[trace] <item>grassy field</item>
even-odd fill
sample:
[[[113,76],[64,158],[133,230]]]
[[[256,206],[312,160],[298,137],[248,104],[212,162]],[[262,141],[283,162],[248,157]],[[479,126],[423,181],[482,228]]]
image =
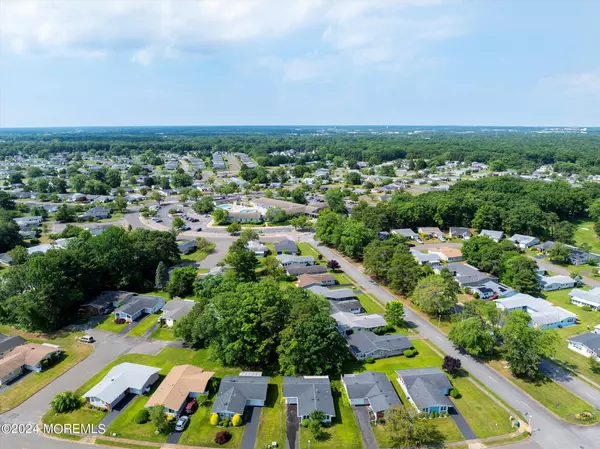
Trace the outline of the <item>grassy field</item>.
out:
[[[143,424],[138,424],[133,421],[136,414],[143,409],[145,405],[149,400],[149,396],[145,396],[139,395],[132,402],[115,420],[107,429],[107,434],[112,436],[116,432],[116,437],[129,439],[162,443],[166,442],[168,434],[164,433],[158,434],[155,433],[155,426],[149,421]]]
[[[157,320],[160,315],[162,315],[162,312],[159,312],[155,314],[150,314],[145,317],[130,331],[129,331],[127,335],[140,337],[153,326],[157,323]]]
[[[561,338],[560,342],[557,348],[555,359],[563,363],[576,373],[579,373],[595,382],[600,383],[600,373],[594,373],[589,367],[587,358],[582,355],[568,349],[567,338],[587,332],[593,329],[595,325],[600,324],[600,312],[586,311],[579,307],[571,304],[568,294],[569,290],[558,290],[560,291],[547,292],[545,295],[547,300],[558,306],[562,307],[578,315],[578,324],[571,326],[556,330]]]
[[[298,249],[300,250],[301,254],[301,255],[306,256],[310,255],[317,259],[320,253],[312,246],[309,244],[305,242],[297,242]]]
[[[553,381],[548,378],[544,378],[537,382],[527,381],[523,379],[513,377],[504,363],[497,361],[493,361],[489,364],[496,369],[531,396],[551,411],[560,417],[571,422],[580,423],[574,416],[583,411],[594,411],[594,407]],[[597,414],[593,422],[598,422]]]
[[[280,376],[270,378],[268,388],[266,406],[262,409],[258,431],[254,449],[263,449],[266,444],[270,444],[274,441],[278,443],[279,447],[285,447],[286,431],[286,406],[281,402],[282,394],[282,388],[283,378]]]
[[[217,244],[211,243],[208,247],[202,250],[198,250],[186,255],[181,255],[181,260],[186,261],[199,262],[203,260],[213,251]]]
[[[78,342],[76,338],[84,333],[67,333],[63,335],[49,336],[38,334],[32,334],[20,331],[8,326],[0,325],[0,332],[9,335],[21,335],[28,340],[35,343],[49,343],[59,345],[64,352],[63,358],[59,362],[39,373],[32,372],[28,374],[22,379],[0,394],[0,413],[5,412],[15,407],[27,399],[85,358],[91,353],[93,349],[91,345]]]
[[[336,414],[331,426],[324,429],[327,437],[320,441],[316,441],[313,437],[309,429],[300,427],[299,446],[300,449],[308,449],[308,440],[310,440],[310,448],[319,449],[339,448],[350,449],[363,449],[363,444],[362,439],[354,413],[351,406],[342,399],[343,387],[341,381],[331,381],[332,392]]]
[[[355,284],[355,283],[346,273],[342,272],[334,272],[331,274],[333,274],[339,284]]]
[[[115,318],[113,314],[108,315],[94,327],[96,328],[108,332],[118,333],[119,332],[128,326],[128,323],[116,324],[114,321]]]
[[[98,425],[106,415],[107,412],[91,409],[84,405],[80,408],[74,411],[67,413],[57,414],[51,408],[42,418],[43,423],[48,424],[71,424],[75,423],[80,424],[87,424]]]
[[[113,447],[117,447],[127,449],[159,449],[161,446],[142,445],[132,444],[133,443],[119,442],[98,438],[94,442],[95,444]]]
[[[582,244],[588,244],[592,248],[592,252],[599,253],[600,251],[600,240],[596,238],[594,228],[594,223],[590,221],[588,222],[583,222],[579,223],[575,232],[575,238],[576,246],[580,246]]]
[[[366,313],[378,313],[380,314],[385,312],[385,308],[377,301],[369,295],[365,293],[361,293],[357,295],[357,298],[360,302],[363,308],[365,309]]]
[[[174,332],[172,328],[164,327],[157,327],[154,331],[150,336],[150,338],[154,339],[170,341],[174,341],[178,339],[175,337]]]

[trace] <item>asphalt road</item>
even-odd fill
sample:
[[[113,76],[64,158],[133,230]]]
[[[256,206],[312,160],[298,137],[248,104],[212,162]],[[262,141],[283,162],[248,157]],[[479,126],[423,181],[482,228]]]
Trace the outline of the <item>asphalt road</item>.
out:
[[[477,379],[506,402],[509,406],[525,415],[532,416],[531,425],[534,430],[532,440],[523,445],[519,444],[510,447],[554,449],[563,449],[567,448],[584,449],[599,448],[600,430],[599,426],[587,427],[579,426],[562,421],[540,404],[528,396],[508,380],[488,366],[470,356],[460,353],[441,331],[433,325],[419,316],[411,309],[405,306],[407,320],[418,326],[420,333],[429,340],[443,352],[461,360],[463,366]],[[323,245],[318,245],[310,236],[306,236],[302,239],[318,247],[327,259],[335,259],[339,262],[342,269],[360,285],[366,291],[377,297],[381,302],[385,303],[395,300],[394,296],[375,283],[358,268],[343,259]]]

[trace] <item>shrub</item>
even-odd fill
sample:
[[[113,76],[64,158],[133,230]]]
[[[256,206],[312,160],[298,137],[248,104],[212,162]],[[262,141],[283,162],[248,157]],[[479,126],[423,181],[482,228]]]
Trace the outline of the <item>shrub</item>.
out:
[[[211,425],[216,426],[219,422],[219,418],[218,414],[214,413],[213,413],[210,418],[210,423]]]
[[[375,363],[375,359],[371,357],[368,357],[365,359],[365,363],[371,364]]]
[[[137,424],[145,424],[149,419],[149,411],[145,408],[140,410],[135,414],[133,421]]]
[[[114,323],[117,324],[123,324],[127,321],[123,318],[116,318],[118,319],[114,319]]]
[[[221,445],[225,444],[230,440],[232,436],[230,432],[225,431],[221,431],[216,433],[215,438],[215,443]]]
[[[235,414],[232,419],[232,421],[231,421],[234,427],[237,427],[243,424],[242,418],[239,414]]]
[[[40,244],[40,240],[37,238],[33,238],[31,239],[30,240],[30,244],[35,245]]]
[[[437,418],[439,415],[439,413],[435,411],[433,411],[429,413],[429,417],[432,418]]]
[[[406,357],[410,358],[415,356],[416,354],[416,350],[411,349],[407,349],[403,351],[403,355]]]
[[[66,391],[56,395],[52,401],[51,406],[54,411],[58,413],[63,413],[70,412],[79,408],[80,408],[83,403],[81,397],[70,391]]]
[[[385,419],[383,418],[377,418],[376,422],[378,423],[376,424],[383,424],[381,425],[385,424]]]
[[[583,306],[582,309],[583,311],[590,312],[592,311],[592,307],[587,305],[585,306]]]
[[[456,398],[460,397],[460,393],[459,393],[458,389],[454,388],[452,388],[449,393],[451,397]]]
[[[309,427],[310,423],[310,419],[306,418],[304,418],[301,422],[302,427],[307,428]]]
[[[230,419],[229,417],[224,417],[222,421],[222,425],[225,427],[227,427],[229,425]]]

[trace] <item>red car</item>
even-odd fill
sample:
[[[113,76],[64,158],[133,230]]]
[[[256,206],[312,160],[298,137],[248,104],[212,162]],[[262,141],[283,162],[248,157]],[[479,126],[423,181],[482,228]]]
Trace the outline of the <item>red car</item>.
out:
[[[194,414],[197,409],[198,404],[197,403],[196,399],[192,399],[191,401],[187,403],[185,407],[184,412],[189,415]]]

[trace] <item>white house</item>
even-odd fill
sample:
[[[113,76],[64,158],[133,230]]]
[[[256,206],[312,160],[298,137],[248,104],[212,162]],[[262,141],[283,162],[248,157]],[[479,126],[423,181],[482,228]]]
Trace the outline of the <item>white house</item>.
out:
[[[288,267],[294,265],[311,266],[315,264],[315,260],[313,256],[300,256],[284,254],[281,254],[276,256],[277,259],[283,267]]]
[[[509,311],[520,310],[526,311],[532,318],[531,324],[535,327],[542,329],[547,329],[560,328],[576,324],[577,315],[562,308],[554,305],[543,299],[534,297],[527,294],[519,293],[511,297],[498,299],[496,302],[498,308]]]
[[[330,315],[336,320],[338,329],[343,333],[347,332],[349,330],[357,331],[368,330],[372,330],[387,325],[387,323],[381,315],[377,314],[355,314],[347,312],[338,312]]]
[[[490,230],[483,229],[479,234],[481,236],[486,236],[498,243],[502,239],[504,234],[502,231]]]
[[[242,372],[237,376],[224,376],[220,384],[219,389],[214,401],[211,413],[217,413],[220,418],[228,417],[231,418],[236,414],[243,415],[246,406],[264,406],[267,396],[267,392],[269,377],[263,376],[261,372]]]
[[[588,333],[590,332],[576,336],[571,337],[567,340],[568,342],[568,348],[585,356],[589,358],[593,357],[600,362],[600,334],[596,333]]]
[[[576,281],[572,278],[568,276],[562,275],[556,275],[554,276],[538,276],[540,283],[541,289],[544,291],[549,291],[563,289],[572,288],[576,286]]]
[[[269,252],[269,248],[265,245],[255,240],[250,240],[247,244],[247,249],[250,251],[254,252],[254,254],[258,257],[263,257]]]
[[[525,235],[517,234],[516,233],[508,239],[521,249],[525,249],[530,247],[539,243],[539,239],[535,237]]]
[[[311,413],[318,410],[325,414],[325,418],[322,422],[330,422],[336,416],[329,376],[304,376],[302,377],[284,377],[283,388],[283,397],[286,404],[297,404],[297,416],[300,421],[309,418]]]
[[[168,327],[173,327],[175,323],[185,316],[189,314],[195,304],[195,301],[187,299],[181,300],[175,300],[175,299],[166,303],[162,309],[163,313],[158,319],[158,323],[162,323]]]
[[[585,291],[580,289],[576,289],[572,290],[569,294],[572,304],[582,307],[588,306],[592,308],[592,310],[599,311],[600,309],[600,288],[596,287],[589,291]]]
[[[150,389],[151,385],[157,381],[159,377],[160,368],[126,362],[113,367],[102,380],[83,395],[88,403],[96,407],[104,408],[110,410],[129,393],[138,394],[142,394],[147,393]]]
[[[124,319],[128,322],[132,322],[134,321],[143,314],[150,314],[158,312],[165,304],[165,298],[154,296],[135,296],[127,303],[122,307],[115,311],[115,319]]]

